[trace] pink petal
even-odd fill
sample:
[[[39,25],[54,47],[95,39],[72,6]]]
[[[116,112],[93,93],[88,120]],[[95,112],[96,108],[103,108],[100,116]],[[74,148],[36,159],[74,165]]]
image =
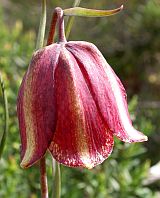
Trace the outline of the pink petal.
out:
[[[38,160],[44,155],[52,139],[56,124],[55,94],[54,91],[54,82],[53,75],[55,68],[60,49],[58,45],[55,44],[38,51],[34,54],[31,63],[20,88],[17,104],[17,111],[18,115],[21,138],[22,145],[21,146],[21,156],[22,160],[21,165],[23,167],[29,167]]]
[[[140,132],[133,128],[131,120],[128,111],[126,96],[125,90],[121,82],[98,49],[92,44],[87,42],[79,41],[80,42],[68,42],[65,47],[71,52],[77,61],[78,64],[89,88],[91,94],[96,104],[96,107],[101,114],[102,118],[109,127],[109,128],[113,133],[115,135],[123,141],[128,142],[137,142],[146,141],[147,137]]]
[[[58,65],[55,72],[55,87],[57,106],[57,124],[53,139],[49,149],[55,159],[59,162],[65,165],[73,167],[82,167],[91,168],[102,162],[109,156],[112,151],[113,145],[113,135],[103,121],[96,106],[95,102],[91,94],[87,84],[76,61],[71,53],[69,53],[64,47],[60,54],[59,59]]]

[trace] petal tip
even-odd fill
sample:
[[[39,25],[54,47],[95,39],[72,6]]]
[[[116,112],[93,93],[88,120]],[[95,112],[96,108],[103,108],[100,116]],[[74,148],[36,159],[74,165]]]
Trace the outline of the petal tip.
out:
[[[148,137],[142,133],[140,132],[138,132],[138,134],[137,138],[135,138],[134,142],[141,142],[148,141]],[[136,141],[136,139],[137,139],[137,140]]]
[[[21,168],[25,169],[29,167],[28,164],[29,163],[27,163],[22,160],[22,162],[20,164]]]
[[[148,137],[144,135],[143,140],[144,141],[148,141]]]
[[[30,160],[32,159],[23,158],[20,164],[21,168],[26,169],[30,167],[38,161],[40,159],[36,160],[32,160],[34,159]]]
[[[93,165],[90,165],[85,167],[86,168],[89,170],[90,170],[95,167]]]
[[[36,160],[35,160],[33,156],[35,156],[33,154],[31,155],[32,154],[27,151],[29,150],[27,150],[23,158],[22,159],[21,163],[20,164],[21,167],[24,168],[30,168],[28,167],[32,166],[33,162],[34,164]]]
[[[123,10],[124,8],[123,4],[122,6],[121,4],[120,10]]]

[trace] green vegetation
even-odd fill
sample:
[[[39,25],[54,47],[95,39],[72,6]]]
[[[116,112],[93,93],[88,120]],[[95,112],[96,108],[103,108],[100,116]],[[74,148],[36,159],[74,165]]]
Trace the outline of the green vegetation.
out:
[[[130,103],[129,107],[133,120],[134,126],[142,131],[149,136],[149,143],[124,144],[115,138],[115,146],[112,155],[102,165],[98,166],[92,170],[74,169],[61,166],[62,170],[62,198],[158,198],[158,182],[152,185],[144,186],[143,183],[147,175],[149,167],[160,160],[160,127],[159,123],[160,117],[160,106],[159,102],[160,98],[160,35],[160,4],[158,0],[137,0],[126,3],[124,12],[116,16],[110,17],[106,19],[88,19],[76,18],[70,38],[74,40],[86,40],[95,43],[102,52],[124,83],[128,93]],[[40,197],[40,190],[38,165],[26,170],[20,169],[20,140],[16,112],[16,101],[18,89],[23,76],[27,68],[32,54],[35,47],[36,35],[39,23],[39,8],[38,1],[17,1],[7,1],[12,3],[7,5],[2,3],[3,7],[0,7],[0,71],[6,86],[9,104],[9,112],[10,116],[9,125],[9,132],[3,155],[0,161],[0,197],[7,198],[36,198]],[[81,6],[91,8],[105,8],[116,7],[119,2],[115,0],[106,5],[106,1],[101,1],[93,0],[88,2],[82,0]],[[54,6],[68,7],[72,5],[72,1],[53,1],[49,3],[48,10],[48,18]],[[4,121],[4,116],[2,98],[2,94],[0,91],[0,138],[3,131]],[[47,163],[49,180],[49,190],[53,186],[52,179],[51,161],[48,155]],[[51,20],[47,20],[48,25]]]

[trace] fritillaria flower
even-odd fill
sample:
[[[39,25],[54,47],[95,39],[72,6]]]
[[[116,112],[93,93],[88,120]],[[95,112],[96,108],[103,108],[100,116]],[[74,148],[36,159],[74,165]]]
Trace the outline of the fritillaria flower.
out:
[[[18,102],[18,114],[21,138],[22,145],[21,149],[22,167],[29,167],[44,156],[48,149],[58,162],[71,167],[82,167],[91,168],[103,162],[112,152],[114,143],[113,136],[117,136],[121,140],[125,142],[142,142],[147,140],[147,137],[133,127],[128,111],[126,95],[126,92],[120,80],[111,67],[106,61],[101,53],[94,44],[83,41],[71,41],[67,42],[64,35],[63,26],[63,17],[59,22],[59,42],[45,47],[35,52],[33,56],[27,72],[24,77],[19,91]]]

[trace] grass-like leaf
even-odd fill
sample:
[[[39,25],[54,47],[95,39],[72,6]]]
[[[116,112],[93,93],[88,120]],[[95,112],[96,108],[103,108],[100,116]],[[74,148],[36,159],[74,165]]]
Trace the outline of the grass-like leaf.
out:
[[[2,92],[3,103],[4,111],[4,119],[5,117],[4,122],[4,130],[3,130],[0,142],[0,159],[1,159],[5,144],[8,131],[8,123],[9,119],[8,106],[8,102],[5,89],[3,79],[2,81],[2,77],[0,73],[0,88]]]

